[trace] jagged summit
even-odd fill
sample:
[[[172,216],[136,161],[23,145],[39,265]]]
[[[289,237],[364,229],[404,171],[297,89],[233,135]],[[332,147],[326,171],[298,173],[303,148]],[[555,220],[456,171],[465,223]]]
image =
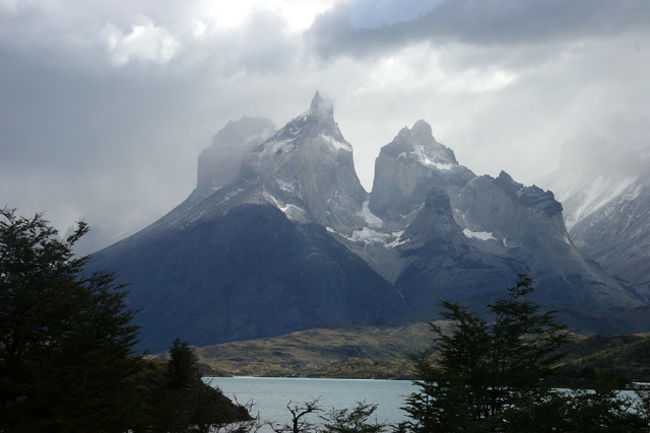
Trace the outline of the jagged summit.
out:
[[[310,104],[310,108],[306,111],[289,122],[268,141],[273,142],[280,142],[292,144],[298,140],[318,137],[322,138],[326,141],[336,150],[340,150],[352,152],[352,147],[344,138],[334,118],[333,111],[333,105],[331,101],[322,97],[317,91]],[[257,149],[261,150],[266,146],[266,142]]]
[[[436,141],[433,135],[431,126],[425,120],[418,120],[411,129],[407,127],[402,128],[393,142],[383,148],[381,151],[398,158],[411,160],[425,166],[436,168],[440,170],[448,170],[458,165],[453,151],[449,148]]]
[[[333,104],[331,100],[325,99],[320,95],[319,91],[317,91],[312,99],[310,106],[310,111],[314,113],[318,113],[324,116],[333,117]]]
[[[402,217],[409,215],[414,216],[414,212],[421,207],[431,187],[441,188],[448,194],[453,204],[459,190],[464,184],[475,176],[470,170],[458,163],[452,150],[435,140],[431,127],[425,120],[418,120],[411,128],[405,127],[401,129],[393,141],[383,147],[375,163],[375,176],[370,199],[370,209],[376,214],[389,221],[394,221],[398,224],[390,227],[401,230],[411,221]]]

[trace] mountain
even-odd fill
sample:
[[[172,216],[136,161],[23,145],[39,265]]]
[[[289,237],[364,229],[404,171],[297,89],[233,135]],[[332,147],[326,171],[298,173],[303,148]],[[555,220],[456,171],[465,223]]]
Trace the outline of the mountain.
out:
[[[641,149],[629,149],[615,153],[608,152],[609,158],[602,158],[606,162],[595,161],[586,154],[582,159],[582,164],[573,164],[569,166],[564,160],[557,169],[539,181],[553,188],[566,209],[565,218],[571,238],[584,257],[598,262],[606,271],[638,287],[647,299],[650,299],[650,158],[644,155]]]
[[[432,310],[441,298],[480,303],[502,294],[522,272],[537,280],[537,300],[548,306],[586,309],[636,306],[643,302],[637,293],[584,260],[567,235],[562,218],[562,208],[551,192],[517,183],[504,171],[497,178],[478,176],[457,161],[452,150],[434,140],[430,125],[422,120],[400,131],[393,141],[382,148],[377,160],[374,186],[370,195],[362,188],[354,168],[352,147],[344,138],[334,118],[333,104],[316,92],[309,109],[269,136],[272,126],[267,120],[245,118],[227,125],[200,156],[197,187],[184,202],[149,227],[91,256],[91,268],[115,270],[119,281],[131,283],[130,303],[136,310],[144,347],[160,352],[176,336],[197,345],[273,336],[299,330],[352,322],[374,321]]]
[[[392,235],[392,243],[374,241],[372,249],[364,245],[364,252],[371,257],[368,261],[403,293],[408,304],[415,310],[430,308],[440,297],[457,300],[481,297],[488,298],[513,282],[519,273],[528,273],[536,282],[536,300],[554,306],[586,306],[593,308],[636,305],[642,301],[636,292],[584,260],[569,238],[562,219],[562,207],[550,191],[545,191],[535,186],[525,187],[503,172],[496,178],[476,175],[457,161],[452,150],[436,141],[428,124],[420,119],[411,129],[403,128],[392,142],[382,148],[375,164],[375,179],[369,199],[369,209],[381,224],[375,227],[375,240],[387,239]],[[387,253],[377,253],[382,248],[392,250],[391,263],[399,263],[397,270],[385,264]]]
[[[230,121],[213,137],[212,144],[201,152],[198,159],[197,176],[197,186],[190,197],[196,201],[206,198],[237,177],[245,153],[250,149],[260,144],[276,132],[276,127],[270,120],[261,118],[253,118],[245,116],[236,121]]]
[[[596,210],[580,220],[574,225],[571,231],[571,236],[583,255],[600,263],[611,273],[620,277],[642,288],[646,297],[650,300],[650,171],[644,178],[640,178],[626,188],[618,195]]]
[[[241,339],[277,335],[300,329],[357,321],[370,321],[404,314],[406,310],[401,297],[391,284],[376,273],[363,261],[330,236],[325,226],[345,230],[360,226],[363,220],[358,214],[367,195],[354,172],[351,147],[342,136],[334,120],[331,104],[316,94],[308,111],[294,119],[268,139],[245,153],[238,177],[202,201],[188,200],[147,228],[93,255],[91,267],[115,270],[120,281],[130,282],[129,302],[139,312],[137,322],[142,328],[143,346],[159,352],[176,336],[198,345]]]

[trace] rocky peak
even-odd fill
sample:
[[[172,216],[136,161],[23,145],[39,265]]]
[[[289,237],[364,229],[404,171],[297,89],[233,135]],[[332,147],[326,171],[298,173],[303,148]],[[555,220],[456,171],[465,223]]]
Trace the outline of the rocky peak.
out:
[[[362,225],[363,220],[358,214],[367,196],[355,172],[351,146],[343,137],[333,116],[332,103],[316,92],[307,111],[291,120],[273,136],[245,154],[239,175],[243,183],[235,188],[243,191],[256,190],[254,200],[271,203],[290,217],[299,221],[313,221],[341,232],[349,233]]]
[[[262,118],[255,118],[244,116],[238,120],[229,122],[218,132],[214,136],[211,145],[202,150],[198,159],[197,186],[191,197],[194,200],[199,200],[207,197],[234,179],[237,175],[245,152],[264,141],[276,131],[276,127],[270,120]]]
[[[436,139],[433,137],[431,125],[422,119],[416,121],[411,129],[407,127],[402,128],[402,129],[398,135],[402,136],[408,139],[410,138],[413,142],[421,143],[425,143]]]
[[[412,223],[405,230],[403,237],[412,240],[405,248],[412,248],[420,246],[430,242],[463,242],[464,238],[459,227],[454,220],[452,213],[452,207],[448,196],[445,191],[439,188],[432,188],[428,192],[423,206]]]
[[[459,165],[452,150],[441,144],[436,141],[433,135],[431,126],[425,120],[418,120],[411,129],[407,127],[402,128],[393,142],[383,148],[382,151],[391,156],[412,161],[424,166],[443,170],[447,170]]]
[[[506,172],[502,170],[494,181],[495,185],[500,187],[501,189],[509,194],[514,195],[523,188],[523,185],[514,181],[514,179]]]
[[[314,114],[318,114],[323,116],[328,117],[333,119],[333,105],[331,101],[323,98],[317,90],[310,104],[310,112]]]
[[[545,191],[535,185],[527,187],[522,184],[517,182],[505,171],[501,171],[498,177],[494,181],[494,185],[498,187],[514,199],[519,205],[530,208],[536,207],[542,210],[549,217],[562,213],[562,206],[555,198],[551,191]]]
[[[411,215],[422,206],[431,187],[442,188],[451,200],[453,205],[461,187],[475,176],[470,170],[458,164],[453,151],[435,140],[430,125],[423,120],[419,120],[410,128],[404,127],[391,142],[383,147],[375,163],[375,176],[370,199],[370,209],[376,214],[388,221],[399,221],[394,228],[401,229],[408,221],[401,217]]]
[[[352,151],[352,147],[343,137],[333,115],[333,105],[331,101],[322,97],[317,90],[310,104],[310,108],[305,112],[292,120],[272,138],[277,141],[294,141],[300,139],[319,137],[323,138],[328,141],[338,150]]]

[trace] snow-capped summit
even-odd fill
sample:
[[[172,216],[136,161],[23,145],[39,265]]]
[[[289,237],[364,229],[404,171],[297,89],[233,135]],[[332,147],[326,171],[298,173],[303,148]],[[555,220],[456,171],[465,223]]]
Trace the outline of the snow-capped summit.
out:
[[[458,165],[453,151],[449,148],[437,142],[433,136],[431,127],[425,120],[418,120],[410,130],[406,127],[401,130],[396,138],[390,145],[394,151],[398,151],[397,157],[403,159],[410,159],[428,167],[433,167],[442,170],[448,170]]]
[[[295,144],[296,141],[319,137],[329,144],[336,150],[340,150],[352,152],[352,147],[344,138],[333,116],[333,103],[329,100],[322,97],[318,91],[317,91],[312,100],[309,109],[289,122],[279,131],[275,135],[271,141],[273,143],[281,143],[285,145]],[[258,150],[262,151],[265,145],[261,145]]]
[[[94,255],[93,265],[116,270],[121,278],[134,284],[128,301],[140,311],[138,318],[145,344],[156,351],[163,350],[170,336],[181,335],[195,345],[275,335],[316,326],[325,326],[361,320],[376,320],[403,314],[405,305],[395,288],[337,239],[342,236],[351,236],[371,224],[381,224],[367,209],[367,193],[360,184],[354,168],[351,147],[343,137],[333,116],[333,105],[316,92],[307,111],[292,120],[270,137],[245,152],[237,177],[202,200],[187,200],[148,228]],[[208,188],[215,185],[209,176]]]
[[[370,209],[376,214],[390,221],[401,223],[394,229],[402,229],[403,224],[411,221],[402,217],[413,213],[421,207],[431,187],[441,188],[448,194],[453,205],[460,188],[469,180],[475,176],[470,170],[458,163],[452,150],[435,140],[430,125],[423,120],[418,120],[412,128],[404,127],[393,140],[382,148],[375,162],[375,176],[370,199]]]
[[[344,138],[333,116],[333,104],[316,92],[307,111],[293,119],[265,141],[249,149],[244,155],[237,178],[191,212],[198,217],[226,212],[232,207],[245,203],[263,203],[272,205],[284,213],[289,219],[302,223],[314,222],[334,229],[343,233],[350,233],[364,224],[363,217],[359,215],[367,195],[359,181],[354,168],[351,145]]]

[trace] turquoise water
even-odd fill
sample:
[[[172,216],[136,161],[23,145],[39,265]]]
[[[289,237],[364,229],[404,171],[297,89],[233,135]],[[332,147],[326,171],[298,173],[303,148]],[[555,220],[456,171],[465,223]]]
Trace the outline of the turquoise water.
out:
[[[221,389],[225,395],[243,404],[254,402],[254,407],[250,414],[254,416],[259,413],[261,419],[275,423],[288,424],[291,418],[286,406],[289,401],[300,404],[318,398],[320,407],[326,412],[334,408],[341,409],[354,407],[359,400],[378,405],[376,413],[378,422],[392,424],[405,420],[405,413],[399,408],[404,405],[406,397],[417,388],[409,381],[358,379],[287,378],[234,377],[203,378],[208,383]],[[632,391],[619,391],[621,396],[636,399],[636,394]],[[312,423],[320,423],[318,416],[312,416],[307,420]],[[560,392],[573,392],[568,389],[556,389]]]
[[[290,423],[290,415],[286,406],[288,402],[301,403],[318,398],[320,407],[327,411],[334,407],[338,409],[354,407],[359,400],[379,405],[375,414],[378,422],[395,423],[405,420],[404,412],[400,408],[404,404],[406,397],[416,389],[410,381],[358,379],[287,378],[232,377],[203,378],[208,383],[221,389],[224,394],[230,398],[236,398],[239,403],[254,402],[253,416],[259,412],[260,417],[265,420],[281,423]],[[319,422],[318,417],[312,417],[309,422]]]

